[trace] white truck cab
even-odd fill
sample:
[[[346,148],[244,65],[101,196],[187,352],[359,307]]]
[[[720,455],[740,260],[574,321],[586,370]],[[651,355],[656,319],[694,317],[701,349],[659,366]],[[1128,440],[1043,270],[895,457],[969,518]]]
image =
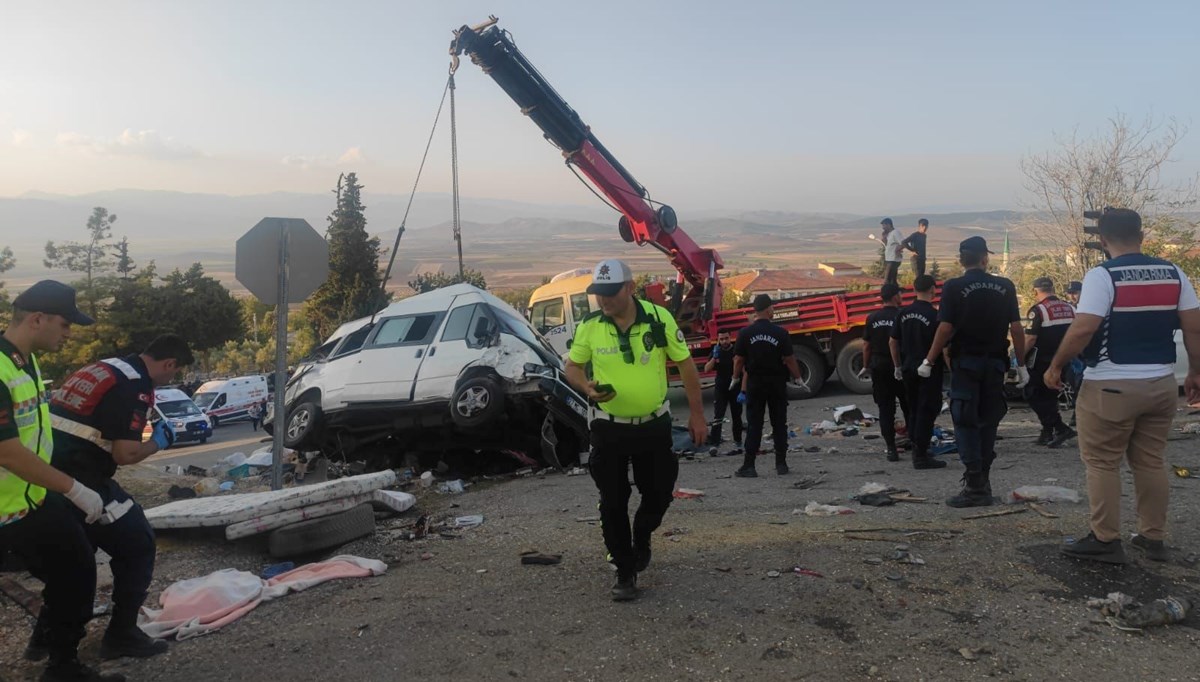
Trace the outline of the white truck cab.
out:
[[[599,309],[595,297],[585,292],[591,281],[591,270],[575,270],[562,273],[552,278],[550,282],[536,289],[531,296],[528,314],[532,326],[541,333],[560,356],[567,354],[576,327],[587,314]]]

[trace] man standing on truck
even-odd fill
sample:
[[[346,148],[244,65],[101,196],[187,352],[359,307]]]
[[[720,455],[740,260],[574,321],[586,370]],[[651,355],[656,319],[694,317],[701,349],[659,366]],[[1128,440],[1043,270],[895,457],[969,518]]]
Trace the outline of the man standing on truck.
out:
[[[945,282],[942,292],[938,326],[932,346],[918,369],[918,375],[926,380],[932,376],[934,365],[940,362],[943,350],[949,345],[952,368],[950,406],[960,458],[965,468],[961,493],[946,500],[950,507],[987,506],[993,504],[989,472],[995,457],[994,447],[999,423],[1007,412],[1003,386],[1008,363],[1008,335],[1018,358],[1024,358],[1025,342],[1015,285],[1006,278],[987,273],[989,251],[984,238],[975,236],[960,242],[959,259],[965,274]],[[1029,382],[1029,373],[1023,364],[1018,364],[1018,387],[1023,388]]]
[[[743,424],[742,419],[742,405],[737,399],[740,391],[733,382],[734,349],[730,333],[726,331],[718,332],[717,345],[713,347],[712,354],[704,369],[705,372],[716,371],[714,390],[714,418],[709,433],[708,444],[713,447],[719,447],[722,441],[723,422],[727,406],[731,416],[735,449],[739,451],[742,447]]]
[[[896,445],[895,428],[896,404],[898,400],[911,439],[913,422],[910,415],[910,404],[893,360],[890,348],[890,342],[899,312],[901,298],[899,285],[888,283],[881,286],[880,295],[883,307],[870,314],[863,329],[863,364],[870,371],[874,401],[880,411],[879,418],[880,430],[886,446],[886,457],[889,462],[900,461]]]
[[[174,443],[175,434],[167,418],[156,422],[150,440],[142,441],[144,427],[153,404],[155,387],[170,383],[180,369],[193,363],[193,356],[185,340],[172,334],[155,337],[142,353],[91,363],[68,377],[51,402],[55,445],[52,465],[98,491],[106,508],[106,522],[85,527],[89,541],[113,557],[110,564],[114,579],[112,615],[101,643],[100,658],[150,657],[167,651],[167,642],[150,638],[137,625],[137,618],[153,576],[156,548],[153,532],[140,507],[113,478],[118,466],[137,464]],[[36,649],[40,641],[40,627],[36,627],[29,649]]]
[[[942,406],[944,363],[939,359],[928,378],[922,378],[917,371],[933,343],[937,322],[937,311],[932,302],[935,292],[936,282],[932,276],[922,274],[913,282],[917,300],[910,305],[900,309],[889,340],[889,350],[895,368],[893,377],[902,381],[911,419],[908,423],[908,432],[913,445],[913,469],[945,468],[946,462],[930,457],[929,450],[934,424]]]
[[[767,294],[759,294],[753,299],[756,321],[740,331],[734,348],[735,358],[731,388],[739,382],[746,397],[747,427],[743,466],[734,473],[739,477],[757,477],[755,463],[763,438],[764,418],[768,413],[773,430],[776,471],[778,475],[786,475],[789,470],[786,461],[788,431],[787,420],[787,376],[798,382],[801,376],[789,335],[783,328],[773,323],[773,301]]]
[[[885,283],[898,284],[898,270],[903,258],[903,236],[895,228],[891,218],[884,218],[881,222],[882,236],[881,240],[884,245],[885,277]]]
[[[667,362],[677,367],[686,391],[689,408],[689,432],[697,447],[705,442],[706,430],[698,372],[683,334],[669,311],[652,303],[634,298],[634,277],[625,262],[611,258],[596,265],[587,293],[595,295],[600,309],[586,316],[575,330],[566,368],[567,381],[594,403],[589,415],[591,446],[589,469],[600,494],[600,512],[604,541],[617,571],[617,581],[610,591],[614,601],[630,601],[638,596],[637,575],[651,563],[651,535],[659,525],[672,500],[679,462],[673,451],[670,405],[667,401]],[[629,468],[642,498],[630,527],[627,504],[631,495]],[[592,377],[588,378],[586,366],[590,364]]]
[[[902,247],[913,252],[911,259],[914,279],[925,274],[926,264],[926,241],[929,222],[926,218],[921,218],[918,222],[918,229],[902,241]]]
[[[1031,373],[1029,383],[1025,388],[1025,396],[1030,408],[1036,413],[1042,428],[1036,444],[1057,448],[1077,434],[1063,422],[1058,406],[1059,390],[1047,387],[1042,376],[1048,368],[1075,316],[1074,308],[1068,303],[1057,298],[1053,281],[1048,277],[1041,277],[1032,282],[1036,301],[1027,314],[1029,327],[1026,331],[1026,346],[1029,350],[1025,363]]]

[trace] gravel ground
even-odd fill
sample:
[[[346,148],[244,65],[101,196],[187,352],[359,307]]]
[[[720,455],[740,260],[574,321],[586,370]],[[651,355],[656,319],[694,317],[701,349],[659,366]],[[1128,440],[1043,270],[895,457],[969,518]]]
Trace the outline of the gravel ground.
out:
[[[641,576],[642,598],[618,605],[607,598],[613,575],[605,562],[590,478],[557,474],[478,482],[461,495],[422,494],[417,510],[378,523],[380,532],[337,551],[386,560],[390,570],[382,577],[336,582],[265,604],[217,634],[178,643],[164,657],[109,665],[138,680],[377,679],[393,674],[403,679],[722,680],[960,680],[990,677],[1019,680],[1090,679],[1194,680],[1198,619],[1138,635],[1110,628],[1085,600],[1119,590],[1145,601],[1169,595],[1200,599],[1200,569],[1185,558],[1200,546],[1196,524],[1199,481],[1171,477],[1170,563],[1156,565],[1135,555],[1128,566],[1085,565],[1058,556],[1061,539],[1086,532],[1086,504],[1046,504],[1057,519],[1031,512],[974,520],[941,502],[958,488],[961,466],[922,472],[883,460],[881,441],[852,437],[799,437],[794,444],[822,450],[791,454],[792,475],[778,478],[764,460],[758,480],[730,478],[740,458],[704,456],[681,462],[679,486],[704,490],[703,498],[676,500],[656,536],[653,565]],[[1029,411],[1018,404],[1004,423],[993,482],[997,496],[1026,484],[1057,484],[1083,492],[1083,468],[1072,445],[1055,452],[1033,446],[1037,428]],[[229,544],[213,534],[162,533],[152,599],[171,582],[230,567],[258,572],[270,562],[261,539]],[[0,604],[0,678],[29,679],[40,670],[19,659],[32,621],[11,600]],[[486,518],[482,526],[413,541],[398,531],[424,513],[437,520],[478,513]],[[868,481],[904,488],[930,501],[869,509],[847,499]],[[831,406],[864,399],[844,395],[791,403],[791,423],[799,427],[829,417]],[[1169,463],[1200,469],[1198,436],[1176,433],[1169,445]],[[148,505],[160,500],[168,482],[145,470],[126,475]],[[855,515],[820,518],[792,514],[812,500],[853,506]],[[518,555],[527,550],[562,554],[559,566],[521,566]],[[84,647],[85,659],[95,660],[103,619],[98,619]],[[900,544],[927,563],[917,566],[892,560]],[[824,475],[821,484],[803,491],[793,484]],[[1132,498],[1126,495],[1125,527],[1132,531]],[[1182,408],[1175,427],[1197,419]],[[819,576],[794,573],[797,566]]]

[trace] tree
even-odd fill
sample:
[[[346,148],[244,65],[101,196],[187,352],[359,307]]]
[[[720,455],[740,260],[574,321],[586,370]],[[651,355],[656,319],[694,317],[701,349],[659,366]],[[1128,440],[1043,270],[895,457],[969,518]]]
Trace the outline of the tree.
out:
[[[0,275],[14,269],[16,262],[15,257],[10,247],[6,246],[0,249]],[[7,319],[11,312],[11,303],[3,281],[0,281],[0,321],[7,323]],[[0,324],[1,329],[5,324]]]
[[[112,223],[118,218],[102,207],[95,207],[86,224],[89,236],[87,242],[65,241],[57,244],[52,240],[46,242],[44,266],[49,269],[59,269],[83,273],[85,277],[80,292],[87,304],[91,315],[95,318],[98,308],[98,302],[102,297],[96,287],[96,276],[108,271],[114,264],[109,255]]]
[[[449,274],[441,272],[435,273],[426,273],[419,275],[415,279],[408,282],[409,287],[418,293],[424,293],[463,282],[473,285],[481,289],[487,289],[485,277],[480,271],[466,267],[462,276],[457,273]]]
[[[1196,201],[1196,183],[1168,187],[1162,180],[1161,175],[1176,147],[1186,134],[1186,129],[1171,118],[1161,124],[1149,118],[1137,125],[1119,113],[1108,122],[1107,129],[1090,137],[1081,136],[1076,129],[1069,137],[1059,138],[1056,149],[1022,158],[1021,166],[1033,214],[1023,222],[1024,229],[1036,237],[1045,251],[1054,255],[1043,273],[1058,281],[1081,280],[1084,272],[1104,258],[1100,252],[1086,245],[1096,237],[1084,233],[1084,211],[1101,210],[1107,206],[1135,209],[1142,215],[1149,242],[1162,244],[1164,236],[1170,236],[1180,252],[1185,253],[1195,245],[1195,226],[1184,221],[1178,212]]]
[[[328,217],[329,271],[328,278],[303,307],[302,314],[318,336],[324,338],[345,322],[370,315],[381,309],[389,299],[382,286],[382,276],[379,268],[380,246],[378,238],[368,236],[361,195],[362,188],[354,172],[340,177],[335,192],[337,197],[334,212]]]
[[[878,258],[870,262],[867,266],[863,268],[864,274],[873,277],[882,278],[886,273],[885,246],[881,241],[878,251]]]
[[[135,264],[129,253],[129,245],[127,236],[123,236],[122,239],[113,246],[113,252],[115,256],[115,268],[122,280],[128,280],[131,275],[136,269]]]

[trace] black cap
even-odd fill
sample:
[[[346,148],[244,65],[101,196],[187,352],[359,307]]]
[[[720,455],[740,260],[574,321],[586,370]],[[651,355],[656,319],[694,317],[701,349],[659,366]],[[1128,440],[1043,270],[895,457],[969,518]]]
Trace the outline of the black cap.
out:
[[[1118,239],[1135,237],[1142,229],[1142,221],[1138,212],[1130,209],[1112,208],[1106,208],[1098,221],[1098,230],[1101,235],[1117,237]]]
[[[1039,277],[1033,281],[1033,288],[1043,291],[1054,291],[1054,281],[1049,277]]]
[[[756,312],[762,312],[764,311],[773,305],[773,301],[769,295],[765,294],[758,294],[753,301],[753,307]]]
[[[893,222],[891,218],[890,217],[886,217],[881,220],[880,224],[882,225],[889,226],[893,226]]]
[[[889,301],[900,293],[900,288],[897,284],[891,283],[884,283],[880,289],[880,296],[882,301]]]
[[[981,254],[985,253],[990,254],[994,253],[988,249],[986,241],[983,237],[973,236],[961,241],[959,248],[960,252],[977,253]]]
[[[1069,282],[1066,291],[1068,293],[1080,293],[1082,290],[1082,282],[1075,280]]]
[[[72,287],[53,280],[42,280],[20,294],[12,303],[13,307],[25,311],[59,315],[72,323],[86,326],[94,323],[93,319],[80,311],[76,305],[76,292]]]

